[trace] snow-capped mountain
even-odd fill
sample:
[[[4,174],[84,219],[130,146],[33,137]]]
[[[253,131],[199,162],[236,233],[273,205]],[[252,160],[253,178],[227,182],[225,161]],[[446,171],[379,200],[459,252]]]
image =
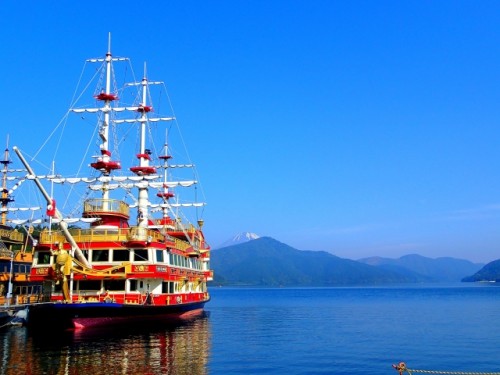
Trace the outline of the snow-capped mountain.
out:
[[[221,244],[221,245],[217,246],[217,248],[221,248],[225,247],[239,244],[243,243],[260,238],[260,236],[254,233],[250,232],[243,232],[236,235],[230,239]]]

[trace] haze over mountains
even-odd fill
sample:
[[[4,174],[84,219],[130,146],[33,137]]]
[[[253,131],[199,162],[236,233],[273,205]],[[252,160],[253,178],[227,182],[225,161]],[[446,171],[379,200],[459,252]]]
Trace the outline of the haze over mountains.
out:
[[[265,286],[325,286],[374,285],[404,283],[443,282],[480,281],[473,278],[485,265],[459,259],[446,257],[433,259],[414,254],[395,259],[376,257],[367,258],[356,261],[337,257],[329,252],[298,250],[269,237],[260,237],[253,233],[243,233],[226,242],[212,252],[211,266],[215,271],[214,283],[218,285]]]

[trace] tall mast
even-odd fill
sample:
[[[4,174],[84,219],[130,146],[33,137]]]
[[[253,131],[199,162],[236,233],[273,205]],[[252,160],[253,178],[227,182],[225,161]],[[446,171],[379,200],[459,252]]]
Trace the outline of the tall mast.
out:
[[[103,111],[103,119],[100,125],[100,130],[99,134],[101,139],[100,149],[101,155],[95,163],[91,163],[92,167],[102,172],[106,176],[110,175],[111,171],[117,169],[121,169],[120,162],[112,161],[111,156],[111,152],[109,149],[109,127],[112,108],[111,107],[112,102],[118,99],[117,95],[111,91],[112,63],[113,60],[111,52],[111,37],[109,34],[108,49],[104,60],[106,72],[106,77],[105,88],[99,94],[95,96],[96,99],[103,102],[102,113]],[[103,199],[105,200],[109,199],[109,191],[106,185],[108,183],[103,183]],[[103,61],[100,59],[91,59],[90,62],[99,61]]]
[[[146,128],[148,119],[147,115],[153,108],[147,104],[148,83],[146,65],[144,63],[144,75],[141,82],[142,90],[142,98],[137,110],[140,114],[138,121],[140,124],[140,149],[138,154],[136,155],[139,160],[139,166],[131,167],[130,170],[139,176],[148,175],[156,173],[156,169],[149,165],[151,158],[151,151],[146,148]],[[140,227],[148,227],[148,217],[149,195],[147,186],[140,186],[138,196],[138,212],[137,225]]]
[[[163,161],[164,175],[163,186],[163,190],[157,193],[157,196],[163,199],[166,204],[170,198],[174,197],[174,194],[169,190],[167,182],[168,182],[168,161],[173,157],[169,154],[168,141],[168,131],[166,131],[164,149],[164,154],[159,157]],[[164,205],[162,209],[163,215],[163,221],[165,224],[168,217],[168,206]]]
[[[7,188],[7,182],[8,166],[11,162],[9,158],[9,152],[8,145],[9,139],[7,135],[7,145],[4,154],[4,159],[0,161],[1,164],[3,164],[2,173],[2,191],[0,200],[1,204],[1,221],[0,221],[2,225],[6,225],[7,215],[7,205],[14,200],[9,196],[9,192]]]

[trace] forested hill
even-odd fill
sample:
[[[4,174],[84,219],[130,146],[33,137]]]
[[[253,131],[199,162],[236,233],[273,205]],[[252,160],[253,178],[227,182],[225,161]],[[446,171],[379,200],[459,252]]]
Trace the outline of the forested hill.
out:
[[[487,264],[472,276],[465,277],[462,281],[467,282],[500,282],[500,259],[491,262]]]
[[[215,273],[214,284],[219,285],[274,286],[325,286],[364,285],[417,282],[413,275],[406,275],[372,266],[351,260],[340,258],[329,253],[321,251],[301,251],[268,237],[263,237],[245,243],[218,249],[212,252],[211,265]]]

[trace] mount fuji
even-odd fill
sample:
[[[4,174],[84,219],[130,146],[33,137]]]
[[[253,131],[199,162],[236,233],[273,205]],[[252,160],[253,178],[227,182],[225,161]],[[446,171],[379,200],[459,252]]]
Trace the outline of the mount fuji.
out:
[[[231,246],[244,243],[253,240],[260,238],[260,236],[254,233],[250,232],[243,232],[236,235],[235,236],[216,247],[217,249],[229,246]]]

